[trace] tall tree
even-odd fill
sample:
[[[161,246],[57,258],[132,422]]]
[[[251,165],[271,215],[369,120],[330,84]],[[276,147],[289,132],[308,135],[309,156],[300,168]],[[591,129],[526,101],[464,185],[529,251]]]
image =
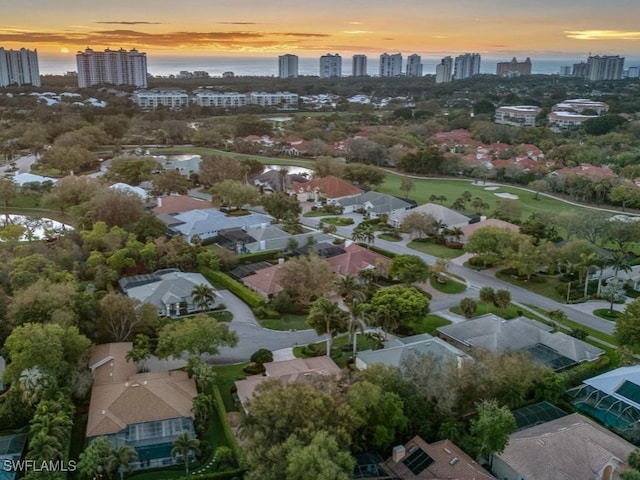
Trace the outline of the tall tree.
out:
[[[197,308],[203,311],[208,310],[210,305],[214,303],[216,298],[218,295],[216,290],[212,287],[208,285],[204,284],[200,284],[193,287],[191,294],[192,299]]]
[[[355,359],[357,352],[357,335],[359,330],[361,334],[364,334],[365,330],[372,322],[372,317],[368,305],[357,300],[351,303],[349,307],[349,330],[352,336],[352,347],[353,349],[352,354]]]
[[[267,213],[275,218],[278,223],[284,219],[291,220],[296,220],[301,213],[300,203],[294,198],[277,191],[276,193],[261,196],[261,203]]]
[[[291,450],[287,456],[286,476],[282,480],[350,480],[353,476],[354,460],[348,451],[340,447],[334,437],[325,431],[319,431],[314,436],[309,444],[305,445],[300,442]]]
[[[502,453],[508,442],[508,437],[516,428],[516,423],[512,413],[505,407],[501,407],[494,401],[484,401],[477,406],[477,418],[471,421],[470,432],[479,441],[478,458],[485,457],[495,453]]]
[[[626,345],[632,347],[640,346],[640,299],[636,299],[627,305],[621,315],[617,317],[614,333],[617,341],[619,345]]]
[[[174,458],[179,458],[185,463],[185,473],[189,474],[189,468],[190,458],[192,454],[198,455],[200,452],[200,441],[191,437],[191,434],[185,430],[174,440],[171,455]]]
[[[108,469],[113,472],[117,472],[120,476],[120,480],[123,480],[124,474],[132,470],[132,464],[138,461],[138,453],[134,448],[128,445],[121,445],[118,447],[112,449],[108,464]]]
[[[340,309],[338,305],[329,301],[328,299],[321,297],[313,303],[306,322],[320,335],[322,334],[326,335],[326,355],[330,357],[332,340],[334,335],[345,332],[348,327],[348,313]]]
[[[465,318],[468,319],[472,318],[475,314],[477,309],[477,304],[474,298],[466,297],[460,300],[459,307]]]
[[[425,282],[429,277],[431,269],[427,263],[416,255],[405,254],[395,256],[391,261],[388,273],[391,278],[396,278],[403,283],[409,285]]]
[[[108,342],[122,342],[131,340],[136,332],[140,332],[151,328],[157,318],[157,311],[156,307],[150,304],[143,304],[139,300],[123,295],[115,293],[109,293],[103,297],[100,302],[101,308],[101,313],[99,325],[99,330],[103,339]]]
[[[10,201],[14,199],[17,195],[17,188],[15,182],[10,178],[0,178],[0,201],[6,209]]]
[[[171,356],[178,358],[186,351],[191,356],[199,356],[203,354],[216,355],[222,346],[235,346],[239,340],[237,334],[229,329],[227,325],[220,323],[206,315],[201,314],[178,321],[166,324],[160,331],[158,339],[157,355],[162,358],[167,358]]]
[[[281,286],[295,301],[303,305],[308,305],[313,299],[331,292],[335,287],[335,275],[329,264],[315,255],[310,255],[290,260],[283,265],[280,269],[278,278]]]
[[[141,157],[117,157],[112,160],[104,177],[115,182],[122,182],[131,185],[136,186],[143,182],[151,179],[154,171],[160,169],[160,164],[155,160],[151,158]]]

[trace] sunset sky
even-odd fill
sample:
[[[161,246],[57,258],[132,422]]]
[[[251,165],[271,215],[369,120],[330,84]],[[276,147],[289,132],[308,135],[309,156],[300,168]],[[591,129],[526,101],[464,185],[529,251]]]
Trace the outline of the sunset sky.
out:
[[[37,48],[41,55],[72,54],[88,46],[96,49],[134,47],[153,55],[223,55],[272,56],[288,52],[310,57],[329,52],[350,55],[354,53],[377,54],[385,51],[437,55],[471,51],[493,56],[548,56],[600,54],[640,55],[640,0],[322,0],[318,1],[298,0],[101,0],[4,0],[0,20],[0,46],[7,48]]]

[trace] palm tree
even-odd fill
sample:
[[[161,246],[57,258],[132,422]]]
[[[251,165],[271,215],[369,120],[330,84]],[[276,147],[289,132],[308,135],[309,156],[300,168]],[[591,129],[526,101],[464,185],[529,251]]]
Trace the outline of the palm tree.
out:
[[[443,233],[447,226],[442,220],[435,220],[431,223],[435,231],[436,235],[436,236],[440,237]]]
[[[400,319],[400,315],[398,311],[393,309],[388,305],[381,305],[376,311],[374,315],[375,322],[378,326],[384,330],[385,334],[385,341],[388,336],[388,332],[398,327]]]
[[[456,241],[456,243],[460,243],[460,240],[464,233],[460,227],[454,227],[450,228],[449,233],[452,237],[453,236]]]
[[[193,401],[193,405],[192,410],[198,422],[203,426],[207,418],[213,407],[213,398],[209,395],[201,393],[194,396]]]
[[[335,282],[336,292],[343,300],[345,304],[350,305],[355,301],[363,301],[366,296],[362,283],[359,282],[357,277],[350,275],[343,277],[338,277]]]
[[[22,400],[31,405],[36,403],[41,399],[41,395],[49,379],[48,375],[44,373],[36,366],[23,370],[20,375],[19,380],[20,389],[22,390]]]
[[[285,166],[281,166],[278,171],[280,179],[281,187],[281,191],[284,192],[286,191],[286,178],[289,172],[289,169]]]
[[[580,270],[584,272],[585,278],[585,284],[584,288],[583,297],[586,298],[588,293],[589,275],[590,268],[594,265],[594,262],[596,258],[596,252],[591,252],[589,253],[582,253],[580,256],[581,260],[580,265]]]
[[[194,304],[201,310],[207,310],[210,304],[214,302],[217,295],[218,295],[215,289],[205,284],[201,284],[194,286],[191,295]]]
[[[357,351],[357,335],[359,329],[362,334],[364,334],[366,328],[371,322],[371,316],[367,304],[366,304],[356,300],[350,305],[349,329],[352,336],[353,348],[353,357],[355,358]]]
[[[616,277],[621,270],[627,272],[631,272],[631,266],[629,262],[628,255],[621,250],[617,250],[611,255],[610,260],[610,264],[614,269],[614,277]]]
[[[372,225],[360,224],[353,230],[352,237],[352,241],[359,243],[365,243],[367,246],[367,248],[374,243],[375,239],[375,233],[374,229]]]
[[[176,438],[173,443],[173,447],[171,451],[171,456],[174,458],[181,457],[185,463],[185,472],[189,474],[189,463],[190,455],[192,452],[197,456],[200,452],[200,441],[194,438],[191,438],[190,432],[186,430]]]
[[[603,276],[605,268],[611,264],[611,259],[606,256],[601,254],[597,254],[593,261],[593,265],[598,268],[599,272],[597,289],[596,296],[599,297],[601,296],[601,291]]]
[[[62,445],[59,439],[52,435],[50,435],[45,432],[38,432],[34,435],[30,435],[29,444],[28,458],[37,462],[50,461],[55,459],[59,459],[62,455]]]
[[[122,445],[118,448],[112,450],[107,462],[107,467],[110,472],[118,472],[121,480],[123,480],[124,473],[131,471],[133,463],[138,461],[138,454],[136,450],[130,446],[126,445]]]
[[[324,334],[327,336],[326,351],[326,355],[330,356],[332,340],[333,336],[337,333],[346,331],[347,327],[347,312],[340,309],[338,305],[329,301],[328,299],[322,297],[315,301],[311,308],[306,322],[320,334]]]

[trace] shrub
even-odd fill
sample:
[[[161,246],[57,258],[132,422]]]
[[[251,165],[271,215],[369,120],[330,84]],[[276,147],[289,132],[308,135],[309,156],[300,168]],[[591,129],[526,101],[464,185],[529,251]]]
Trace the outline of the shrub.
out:
[[[280,313],[293,313],[295,306],[289,294],[283,291],[279,293],[273,297],[270,303],[270,307],[276,311]]]
[[[588,331],[583,328],[579,327],[575,327],[570,330],[569,335],[574,337],[580,340],[585,340],[588,336]]]
[[[281,315],[276,310],[269,308],[265,306],[260,306],[251,310],[257,318],[262,319],[279,319]]]
[[[201,272],[207,280],[223,289],[227,289],[233,294],[237,296],[248,305],[253,308],[265,305],[264,299],[259,295],[224,273],[206,268],[201,268]]]
[[[243,372],[244,372],[249,375],[259,375],[265,373],[265,368],[262,364],[253,362],[248,364],[242,368]]]
[[[302,353],[308,357],[312,357],[323,356],[326,352],[326,348],[325,344],[314,344],[312,343],[302,348]]]
[[[250,361],[254,363],[262,364],[273,361],[273,354],[270,350],[262,348],[258,350],[250,357]]]

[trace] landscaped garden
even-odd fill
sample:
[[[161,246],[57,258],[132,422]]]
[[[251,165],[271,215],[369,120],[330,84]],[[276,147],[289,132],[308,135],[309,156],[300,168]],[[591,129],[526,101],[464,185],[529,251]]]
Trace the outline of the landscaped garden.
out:
[[[431,239],[415,240],[408,243],[408,247],[426,254],[439,258],[451,259],[456,258],[464,254],[464,251],[460,249],[453,249],[441,244],[437,244]]]
[[[300,315],[284,313],[277,319],[260,319],[259,321],[262,326],[269,329],[285,331],[296,330],[305,330],[310,328],[306,321],[308,316],[304,315]]]

